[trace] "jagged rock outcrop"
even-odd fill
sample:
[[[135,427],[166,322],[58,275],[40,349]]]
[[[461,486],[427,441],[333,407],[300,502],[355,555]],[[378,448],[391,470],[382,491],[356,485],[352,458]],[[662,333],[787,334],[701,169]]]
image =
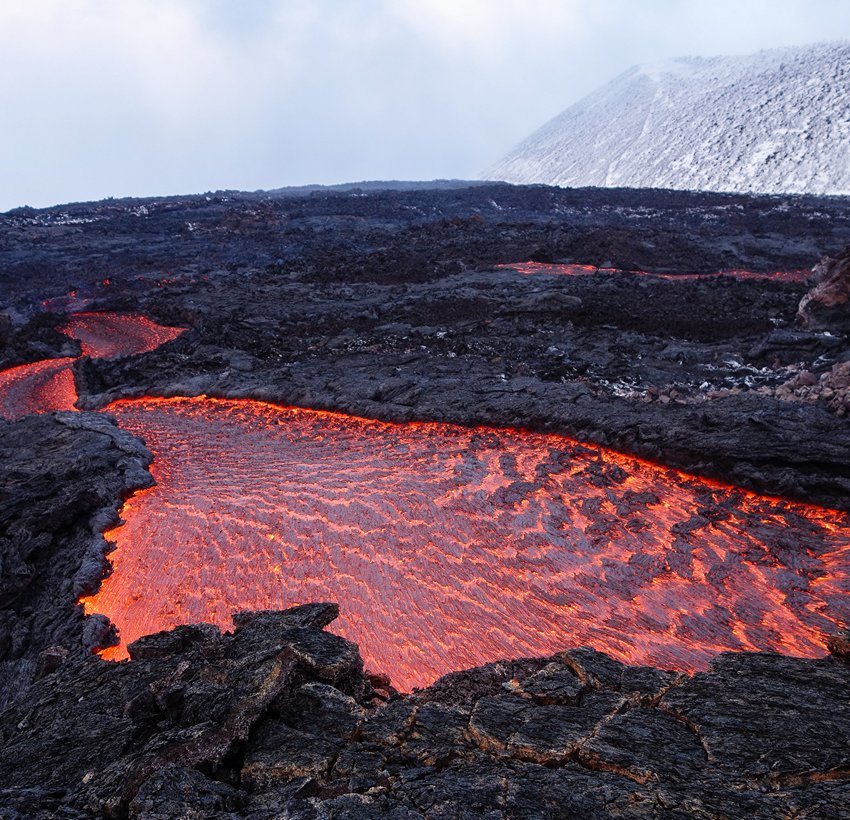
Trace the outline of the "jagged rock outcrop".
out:
[[[450,675],[412,696],[376,698],[354,645],[322,629],[338,613],[334,605],[316,603],[279,613],[243,614],[231,636],[203,624],[147,637],[131,646],[131,663],[113,664],[91,657],[70,658],[38,681],[24,697],[0,715],[0,811],[4,818],[89,817],[323,818],[576,817],[775,817],[793,813],[837,819],[850,798],[850,715],[846,702],[850,664],[834,657],[815,662],[754,653],[719,656],[709,672],[689,677],[647,668],[627,667],[592,649],[572,649],[548,658],[497,663]]]
[[[847,301],[850,297],[850,245],[833,257],[826,256],[814,267],[812,280],[814,285],[801,299],[796,318],[800,325],[811,330],[835,330],[846,333],[850,328],[850,306]]]

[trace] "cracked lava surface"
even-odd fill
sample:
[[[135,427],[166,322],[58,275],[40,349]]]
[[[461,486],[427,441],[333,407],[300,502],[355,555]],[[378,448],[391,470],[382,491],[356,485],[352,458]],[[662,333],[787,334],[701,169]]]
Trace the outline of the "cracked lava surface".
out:
[[[106,407],[126,430],[142,437],[153,452],[157,486],[130,499],[121,512],[126,523],[105,534],[118,545],[110,556],[115,569],[97,594],[83,601],[87,612],[102,612],[119,627],[123,645],[106,651],[105,657],[126,657],[125,644],[142,635],[184,623],[210,621],[227,629],[236,610],[282,608],[309,601],[338,600],[342,614],[334,630],[358,643],[368,668],[387,673],[399,689],[425,686],[444,673],[503,658],[543,655],[587,643],[622,660],[684,670],[705,668],[712,655],[724,650],[767,650],[812,657],[825,654],[823,635],[846,617],[850,577],[850,530],[842,513],[755,495],[562,437],[521,431],[420,423],[390,424],[337,414],[280,407],[252,401],[199,398],[120,400]]]

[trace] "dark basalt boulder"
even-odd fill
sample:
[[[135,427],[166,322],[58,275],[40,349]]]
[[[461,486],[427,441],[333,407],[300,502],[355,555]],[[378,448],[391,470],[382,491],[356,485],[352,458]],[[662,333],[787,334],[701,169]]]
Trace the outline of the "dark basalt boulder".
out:
[[[844,658],[850,661],[850,629],[839,630],[828,638],[827,644],[830,651],[833,655]]]

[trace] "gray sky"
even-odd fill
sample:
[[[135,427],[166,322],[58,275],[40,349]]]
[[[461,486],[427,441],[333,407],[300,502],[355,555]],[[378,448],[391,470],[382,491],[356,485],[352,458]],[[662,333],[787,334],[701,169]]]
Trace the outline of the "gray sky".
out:
[[[549,118],[632,65],[678,56],[747,53],[764,48],[850,38],[850,0],[312,0],[0,0],[0,211],[23,204],[36,206],[114,196],[202,192],[224,188],[252,189],[370,179],[472,178]]]

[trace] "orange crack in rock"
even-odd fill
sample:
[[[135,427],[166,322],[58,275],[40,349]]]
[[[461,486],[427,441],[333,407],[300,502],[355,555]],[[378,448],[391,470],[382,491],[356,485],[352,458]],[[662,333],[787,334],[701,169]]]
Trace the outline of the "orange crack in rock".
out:
[[[728,277],[744,280],[770,280],[794,283],[804,283],[811,275],[811,271],[805,270],[764,272],[766,273],[741,270],[726,270],[708,273],[674,274],[651,273],[640,271],[626,271],[626,273],[660,279],[679,281]],[[590,275],[620,273],[625,272],[614,268],[597,268],[591,265],[544,263],[530,261],[497,265],[496,269],[512,269],[526,275],[586,276]]]

